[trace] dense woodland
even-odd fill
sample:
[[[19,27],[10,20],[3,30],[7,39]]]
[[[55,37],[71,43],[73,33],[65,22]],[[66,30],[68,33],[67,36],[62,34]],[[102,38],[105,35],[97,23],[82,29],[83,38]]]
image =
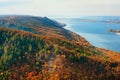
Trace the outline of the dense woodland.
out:
[[[36,27],[31,25],[31,27],[27,27],[27,28],[31,28],[33,32],[29,31],[28,33],[25,27],[25,30],[19,30],[7,28],[3,27],[6,26],[0,27],[0,80],[119,80],[120,78],[120,56],[117,52],[109,51],[111,50],[100,49],[93,46],[82,37],[76,34],[61,28],[40,26]],[[19,26],[23,26],[25,25],[21,25]]]

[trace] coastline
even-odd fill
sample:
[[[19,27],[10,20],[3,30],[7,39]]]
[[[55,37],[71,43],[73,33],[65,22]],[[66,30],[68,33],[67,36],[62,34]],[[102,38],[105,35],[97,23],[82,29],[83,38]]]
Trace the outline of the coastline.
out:
[[[101,42],[103,42],[101,41],[108,42],[106,41],[105,40],[98,37],[98,35],[93,34],[81,33],[82,32],[79,33],[74,31],[71,25],[70,24],[66,24],[66,26],[62,27],[65,29],[75,33],[82,37],[92,45],[98,48],[100,48],[111,51],[118,53],[120,53],[120,51],[115,51],[117,50],[110,49],[101,44],[97,45],[96,44],[94,41],[95,40],[91,40],[95,38],[96,41],[98,39],[99,40],[100,38]],[[91,35],[97,36],[93,38]],[[119,36],[120,34],[119,32],[118,34],[115,34]],[[92,37],[92,39],[87,39],[91,37]],[[104,36],[104,35],[103,34],[103,36]],[[89,36],[89,37],[88,38],[88,36]]]

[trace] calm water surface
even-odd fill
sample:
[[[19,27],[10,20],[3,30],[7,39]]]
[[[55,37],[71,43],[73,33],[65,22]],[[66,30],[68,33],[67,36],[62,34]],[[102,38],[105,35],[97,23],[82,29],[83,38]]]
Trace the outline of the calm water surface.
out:
[[[60,18],[58,19],[57,20],[67,24],[67,26],[65,28],[74,32],[77,33],[85,38],[92,44],[97,47],[105,48],[108,49],[113,50],[119,52],[120,52],[120,35],[114,34],[115,33],[111,33],[107,30],[112,29],[120,29],[120,24],[109,23],[103,22],[94,22],[86,21],[82,21],[78,19],[73,18],[69,19],[71,18],[68,19],[62,18],[60,20]]]

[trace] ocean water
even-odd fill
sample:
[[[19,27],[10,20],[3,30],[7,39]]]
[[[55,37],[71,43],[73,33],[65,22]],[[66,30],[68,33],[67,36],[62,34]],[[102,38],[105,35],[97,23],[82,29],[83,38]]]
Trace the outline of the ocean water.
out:
[[[107,30],[112,29],[120,29],[120,25],[119,20],[120,18],[115,17],[115,20],[113,16],[112,18],[114,19],[104,18],[104,20],[100,17],[96,18],[89,18],[89,20],[86,18],[81,18],[83,19],[79,18],[56,18],[58,19],[55,19],[59,21],[67,24],[68,25],[64,27],[64,28],[74,32],[82,36],[93,45],[97,47],[104,48],[115,51],[120,52],[120,34],[118,34],[112,33]],[[112,22],[107,22],[110,21]]]

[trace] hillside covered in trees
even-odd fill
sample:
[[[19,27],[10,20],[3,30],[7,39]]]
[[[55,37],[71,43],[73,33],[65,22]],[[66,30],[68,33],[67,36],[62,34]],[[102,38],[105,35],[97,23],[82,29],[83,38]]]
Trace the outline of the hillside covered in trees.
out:
[[[0,17],[0,67],[0,80],[119,80],[120,78],[120,54],[116,52],[95,47],[92,45],[82,37],[70,31],[64,29],[65,24],[54,21],[47,18],[27,16],[2,16],[4,17]]]

